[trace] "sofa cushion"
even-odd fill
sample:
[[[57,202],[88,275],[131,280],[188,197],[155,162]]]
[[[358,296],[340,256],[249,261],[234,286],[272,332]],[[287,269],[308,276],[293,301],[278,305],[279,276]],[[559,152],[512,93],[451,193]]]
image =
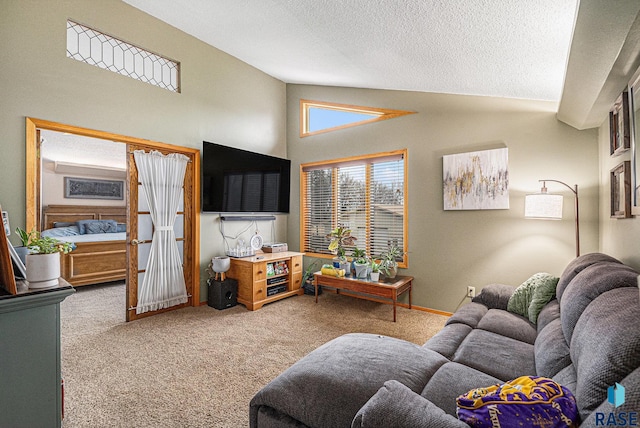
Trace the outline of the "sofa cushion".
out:
[[[473,368],[457,363],[450,362],[443,365],[438,370],[431,378],[422,392],[421,395],[443,410],[448,414],[456,416],[456,398],[460,395],[480,385],[488,385],[501,383],[501,380]]]
[[[586,307],[599,296],[609,290],[622,287],[634,287],[637,295],[637,279],[638,273],[630,267],[621,264],[609,262],[603,262],[590,265],[577,274],[565,290],[560,301],[562,326],[567,343],[571,343],[574,328]]]
[[[607,400],[600,404],[583,422],[581,426],[585,427],[612,426],[616,425],[621,426],[638,426],[640,423],[640,414],[638,413],[640,409],[640,367],[619,382],[625,389],[625,400],[623,404],[615,408]],[[629,420],[631,412],[636,412],[635,425]],[[611,412],[616,416],[615,425],[609,422]],[[627,417],[626,423],[618,418],[623,414]]]
[[[573,364],[570,365],[561,370],[559,373],[552,377],[553,380],[561,384],[569,389],[573,392],[575,397],[577,385],[577,373]]]
[[[575,393],[581,417],[585,418],[607,398],[607,389],[630,374],[640,366],[640,333],[637,322],[640,318],[640,299],[638,288],[620,288],[611,290],[599,296],[587,307],[576,325],[571,344],[571,357],[577,372],[577,384]]]
[[[507,311],[496,309],[490,309],[484,317],[480,321],[477,326],[478,329],[489,331],[508,337],[531,344],[535,342],[537,331],[535,325],[530,322],[524,317]]]
[[[467,424],[448,414],[428,400],[412,391],[404,385],[394,380],[389,380],[376,393],[357,413],[352,423],[351,428],[414,428],[418,427],[445,428],[468,428]]]
[[[468,325],[460,323],[456,323],[448,325],[442,329],[425,343],[423,347],[437,352],[449,359],[452,359],[456,351],[462,342],[473,329]]]
[[[507,310],[508,301],[517,287],[510,285],[494,283],[495,284],[490,284],[483,287],[481,293],[472,298],[472,302],[483,304],[490,309],[500,309]]]
[[[620,261],[608,255],[600,253],[590,253],[578,257],[569,263],[561,275],[556,288],[556,296],[560,301],[565,289],[574,278],[579,273],[586,268],[596,263],[607,262],[621,264]]]
[[[445,325],[449,325],[455,323],[460,323],[465,324],[475,329],[478,323],[487,312],[488,308],[482,304],[478,303],[471,302],[463,306],[456,311],[447,321]]]
[[[541,310],[537,320],[537,328],[538,332],[542,331],[546,325],[556,319],[560,319],[560,305],[557,299],[553,299],[546,305]]]
[[[455,354],[453,361],[460,363],[484,372],[501,380],[505,381],[525,375],[536,375],[533,345],[491,332],[475,328],[464,340]]]
[[[309,428],[308,426],[303,424],[287,415],[277,411],[273,408],[262,406],[257,413],[257,425],[261,428]]]
[[[437,353],[403,340],[371,334],[346,334],[324,344],[294,364],[276,378],[254,396],[250,404],[250,423],[256,427],[258,416],[264,406],[287,415],[303,424],[314,427],[335,426],[349,426],[357,412],[376,392],[388,380],[393,379],[397,380],[416,392],[420,392],[429,379],[447,359]]]
[[[562,329],[560,318],[558,318],[548,324],[541,330],[534,343],[536,372],[540,376],[552,378],[571,363],[571,359],[569,347],[566,342]]]

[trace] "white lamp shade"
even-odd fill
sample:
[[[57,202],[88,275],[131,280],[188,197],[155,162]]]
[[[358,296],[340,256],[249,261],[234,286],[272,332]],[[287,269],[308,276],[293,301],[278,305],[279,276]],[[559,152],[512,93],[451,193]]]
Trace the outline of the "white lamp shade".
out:
[[[561,195],[548,194],[544,193],[539,193],[537,194],[530,194],[525,196],[525,218],[536,219],[555,219],[557,220],[562,219],[563,205],[563,196]]]

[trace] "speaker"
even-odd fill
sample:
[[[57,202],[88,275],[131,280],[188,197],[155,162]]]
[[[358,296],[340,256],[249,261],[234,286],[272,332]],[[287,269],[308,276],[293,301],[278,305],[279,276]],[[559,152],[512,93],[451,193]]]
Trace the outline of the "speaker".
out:
[[[237,305],[237,281],[231,278],[227,278],[223,281],[221,281],[210,278],[208,281],[208,305],[217,309],[220,310],[232,307]]]

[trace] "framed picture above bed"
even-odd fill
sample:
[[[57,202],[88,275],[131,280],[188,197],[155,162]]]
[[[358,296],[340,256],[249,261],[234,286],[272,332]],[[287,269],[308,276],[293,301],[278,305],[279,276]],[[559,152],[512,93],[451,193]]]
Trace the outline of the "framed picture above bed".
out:
[[[124,181],[120,180],[106,180],[68,177],[64,177],[64,182],[65,198],[92,199],[124,200]]]

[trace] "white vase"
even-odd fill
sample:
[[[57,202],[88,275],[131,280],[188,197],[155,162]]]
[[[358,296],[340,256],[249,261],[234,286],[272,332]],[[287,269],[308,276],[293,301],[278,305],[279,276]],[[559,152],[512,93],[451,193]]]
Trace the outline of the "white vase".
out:
[[[60,276],[60,252],[48,254],[28,254],[26,257],[26,274],[30,289],[46,288],[58,285],[58,280]]]
[[[374,282],[378,282],[379,280],[380,272],[371,272],[370,275],[370,280]]]

